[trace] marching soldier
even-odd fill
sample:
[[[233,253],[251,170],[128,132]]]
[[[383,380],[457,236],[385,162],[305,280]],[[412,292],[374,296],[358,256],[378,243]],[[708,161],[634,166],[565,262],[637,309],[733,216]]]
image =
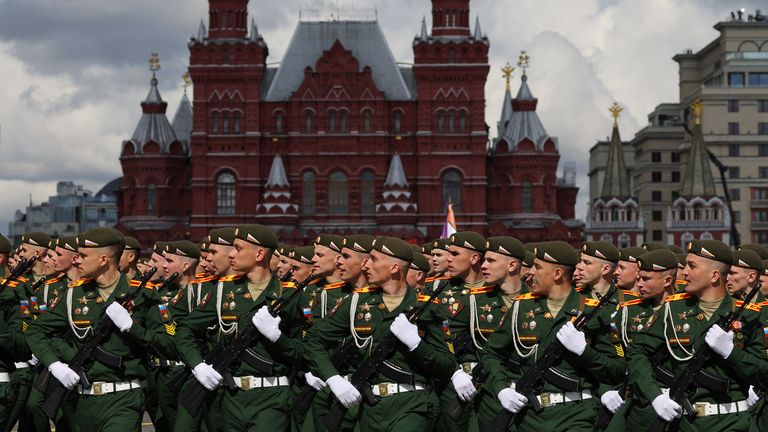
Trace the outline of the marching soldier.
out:
[[[10,273],[9,264],[9,257],[13,249],[11,244],[9,240],[4,236],[0,233],[0,278],[3,278]]]
[[[368,281],[366,276],[362,269],[364,264],[370,259],[370,253],[373,247],[374,237],[366,234],[349,235],[344,238],[344,244],[336,264],[339,269],[339,277],[356,289],[363,288],[368,286]]]
[[[688,282],[683,293],[669,296],[661,308],[646,322],[644,331],[637,334],[628,349],[628,362],[629,380],[637,390],[639,397],[649,402],[659,418],[670,423],[668,430],[695,431],[747,431],[749,427],[748,396],[749,384],[759,379],[758,369],[742,362],[748,358],[759,359],[762,364],[768,360],[759,330],[760,322],[759,306],[751,304],[731,329],[723,329],[716,325],[718,319],[736,308],[738,304],[726,291],[726,278],[733,261],[733,253],[724,243],[714,240],[702,240],[690,242],[683,277]],[[683,416],[682,406],[669,397],[666,386],[655,377],[653,359],[661,350],[670,354],[664,367],[670,370],[674,381],[683,371],[701,343],[707,343],[715,353],[701,369],[696,389],[691,389],[689,399],[695,410],[695,416]]]
[[[563,242],[546,242],[537,244],[529,294],[518,295],[513,303],[504,324],[489,338],[484,351],[483,363],[489,372],[487,387],[495,395],[504,409],[515,414],[513,428],[519,431],[593,431],[596,403],[595,395],[606,366],[594,345],[602,329],[593,319],[583,332],[577,331],[571,322],[576,317],[597,305],[598,301],[577,292],[572,286],[572,275],[580,258],[571,246]],[[563,355],[543,378],[542,385],[535,396],[543,409],[539,414],[527,408],[528,397],[516,391],[516,380],[530,368],[557,337],[566,349]],[[485,430],[488,425],[480,424],[480,430]]]
[[[413,253],[413,260],[409,268],[406,280],[408,286],[416,290],[416,292],[420,294],[425,293],[426,289],[426,276],[429,272],[431,268],[429,261],[426,256],[422,253],[423,247],[412,245]]]
[[[302,350],[298,338],[303,320],[298,302],[289,305],[278,318],[268,312],[267,305],[288,293],[269,267],[272,254],[277,245],[277,238],[270,229],[261,225],[244,225],[237,228],[234,248],[229,255],[232,270],[243,274],[220,278],[216,293],[207,293],[196,310],[180,323],[176,335],[178,348],[185,363],[192,367],[194,378],[211,391],[221,385],[223,377],[211,366],[203,361],[203,355],[195,335],[204,334],[209,326],[217,326],[218,336],[223,340],[235,338],[240,330],[252,323],[262,336],[249,351],[253,356],[252,362],[258,362],[271,373],[266,374],[243,361],[232,371],[237,389],[224,388],[220,407],[224,430],[241,430],[254,431],[266,428],[276,431],[288,431],[290,427],[289,400],[291,394],[288,378],[302,362]]]
[[[619,259],[613,274],[617,288],[627,291],[631,291],[636,293],[636,284],[638,273],[638,269],[637,258],[647,251],[637,247],[627,247],[629,248],[624,248],[619,251]]]
[[[120,270],[129,280],[138,279],[140,276],[136,266],[141,253],[141,244],[136,238],[129,236],[124,236],[125,244],[123,252],[121,256],[119,266],[120,266]]]
[[[733,253],[733,265],[731,266],[726,279],[726,289],[729,295],[738,300],[742,300],[749,294],[764,271],[763,265],[759,255],[752,250],[743,248]],[[752,299],[752,303],[761,303],[765,300],[760,292]]]
[[[54,302],[48,311],[32,324],[27,333],[27,340],[34,353],[60,383],[73,392],[71,419],[75,430],[140,430],[144,404],[143,382],[148,374],[141,361],[147,348],[171,350],[163,338],[165,315],[153,290],[143,290],[132,303],[130,311],[118,302],[131,290],[127,278],[119,272],[118,263],[124,244],[123,236],[112,228],[95,228],[79,236],[79,267],[83,278],[71,284],[63,300]],[[109,319],[116,328],[101,345],[108,352],[121,357],[122,367],[95,361],[86,365],[85,372],[92,384],[88,389],[79,383],[81,377],[66,364],[70,359],[51,344],[68,334],[77,346],[84,342],[101,319]]]
[[[431,272],[429,276],[425,281],[426,287],[426,292],[429,293],[433,290],[436,284],[443,280],[451,279],[448,273],[448,256],[449,258],[448,248],[450,243],[450,239],[437,239],[432,242],[430,263],[431,267]]]
[[[330,359],[331,352],[341,340],[351,336],[365,358],[384,335],[391,331],[398,339],[398,347],[371,382],[371,389],[377,400],[374,406],[363,405],[360,410],[359,428],[366,431],[429,430],[432,416],[436,407],[430,393],[434,383],[447,380],[455,369],[455,363],[442,340],[439,318],[426,313],[418,323],[411,323],[404,315],[417,305],[417,293],[406,284],[406,276],[413,254],[411,247],[401,240],[389,237],[380,237],[375,240],[369,259],[364,262],[363,270],[373,287],[358,290],[334,312],[313,326],[306,339],[306,359],[313,374],[324,380],[338,401],[346,407],[357,405],[361,400],[361,393],[342,376]]]
[[[201,279],[210,276],[210,274],[207,268],[207,257],[210,251],[210,241],[208,235],[204,240],[199,243],[200,254],[200,258],[198,262],[198,266],[195,272],[195,279]]]

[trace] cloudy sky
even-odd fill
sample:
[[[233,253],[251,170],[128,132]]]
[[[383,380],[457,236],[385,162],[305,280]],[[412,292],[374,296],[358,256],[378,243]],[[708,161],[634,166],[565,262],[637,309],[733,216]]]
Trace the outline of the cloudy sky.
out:
[[[55,193],[56,180],[72,180],[96,191],[107,182],[121,175],[118,158],[121,141],[131,136],[140,115],[140,103],[148,89],[147,60],[151,52],[159,52],[163,67],[158,76],[162,95],[169,103],[169,117],[174,113],[182,93],[181,76],[188,63],[187,40],[195,33],[202,17],[207,17],[207,0],[141,0],[119,1],[89,0],[0,0],[0,165],[0,232],[5,233],[16,209],[25,207],[31,198],[36,204]],[[647,114],[660,102],[677,102],[677,66],[670,58],[688,48],[698,50],[718,36],[712,25],[727,18],[730,11],[741,6],[752,12],[761,6],[758,0],[731,1],[697,0],[472,0],[472,16],[479,15],[483,31],[490,37],[492,70],[487,85],[487,122],[494,134],[504,87],[499,69],[506,61],[515,62],[521,50],[527,50],[531,58],[529,85],[539,101],[539,113],[550,135],[559,137],[563,162],[576,161],[580,194],[578,213],[582,219],[586,213],[588,148],[610,133],[611,121],[607,108],[616,100],[626,108],[620,121],[623,137],[628,139],[647,122]],[[419,32],[421,16],[429,14],[429,0],[285,0],[281,1],[251,0],[250,9],[270,49],[269,63],[280,62],[302,9],[329,9],[374,8],[398,62],[412,62],[412,39]],[[514,92],[521,74],[515,73]]]

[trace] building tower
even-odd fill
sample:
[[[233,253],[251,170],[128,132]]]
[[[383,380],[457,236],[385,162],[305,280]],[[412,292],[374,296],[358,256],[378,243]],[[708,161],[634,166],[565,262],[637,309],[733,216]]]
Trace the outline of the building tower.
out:
[[[615,102],[609,109],[614,119],[603,185],[601,195],[591,205],[588,216],[586,231],[587,241],[601,240],[614,244],[621,248],[632,246],[640,246],[643,242],[644,229],[643,218],[637,199],[631,196],[631,189],[629,173],[626,167],[623,145],[619,130],[618,119],[623,109]]]

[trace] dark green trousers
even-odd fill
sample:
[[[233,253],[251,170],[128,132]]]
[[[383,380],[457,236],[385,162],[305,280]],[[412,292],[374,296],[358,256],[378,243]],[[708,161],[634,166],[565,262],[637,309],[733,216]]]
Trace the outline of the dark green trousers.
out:
[[[713,432],[717,431],[740,432],[749,432],[751,412],[747,411],[741,413],[721,415],[716,415],[691,419],[684,417],[679,421],[672,424],[668,427],[667,431],[694,432]]]
[[[145,389],[137,389],[96,396],[80,395],[74,399],[72,417],[73,423],[79,431],[88,432],[137,432],[141,431],[142,420],[144,411]]]
[[[273,432],[290,432],[291,423],[290,404],[291,391],[289,386],[284,387],[262,388],[245,391],[238,389],[224,389],[221,401],[221,412],[225,432],[260,432],[264,431]]]
[[[9,429],[15,425],[6,425],[8,424],[10,412],[11,411],[16,398],[10,383],[0,383],[0,425],[5,426]]]
[[[488,426],[501,411],[503,408],[498,400],[496,395],[492,394],[486,387],[482,387],[478,392],[477,396],[478,400],[474,402],[474,413],[477,417],[478,429],[480,431],[486,430]],[[513,425],[509,430],[516,430]]]
[[[432,429],[431,420],[439,410],[439,405],[436,398],[432,397],[429,391],[414,391],[396,394],[378,399],[378,403],[373,406],[363,405],[360,410],[360,417],[359,426],[361,431],[372,432],[394,431],[399,432],[426,432]]]
[[[545,408],[538,414],[527,408],[516,415],[514,419],[514,425],[517,431],[524,432],[593,432],[595,429],[595,404],[600,402],[593,398],[580,401],[571,402],[554,405]]]
[[[302,425],[301,432],[327,432],[327,428],[322,424],[322,420],[330,411],[336,402],[329,389],[327,387],[318,392],[308,413]],[[359,406],[349,408],[339,428],[339,432],[351,432],[355,430],[357,424],[359,413]]]

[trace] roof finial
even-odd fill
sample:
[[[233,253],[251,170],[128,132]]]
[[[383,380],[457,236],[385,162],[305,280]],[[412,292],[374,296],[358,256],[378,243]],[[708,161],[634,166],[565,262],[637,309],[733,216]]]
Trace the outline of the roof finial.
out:
[[[156,77],[156,73],[161,67],[159,58],[158,53],[152,53],[148,63],[149,63],[149,70],[152,71],[152,78],[155,79]]]
[[[526,71],[529,66],[529,62],[530,58],[526,51],[524,49],[520,54],[517,65],[523,69],[523,77],[527,76]]]
[[[614,102],[612,106],[609,109],[610,113],[611,112],[614,119],[614,127],[618,127],[618,119],[623,109],[618,103]]]
[[[182,76],[184,83],[183,82],[184,93],[185,97],[187,94],[187,90],[192,84],[192,82],[189,71],[186,71]]]
[[[694,114],[695,120],[695,124],[697,125],[701,125],[701,121],[703,112],[703,104],[701,100],[697,99],[692,103],[691,108]]]
[[[505,66],[501,69],[503,74],[503,76],[506,81],[506,90],[510,92],[510,81],[512,76],[515,69],[507,62]]]

